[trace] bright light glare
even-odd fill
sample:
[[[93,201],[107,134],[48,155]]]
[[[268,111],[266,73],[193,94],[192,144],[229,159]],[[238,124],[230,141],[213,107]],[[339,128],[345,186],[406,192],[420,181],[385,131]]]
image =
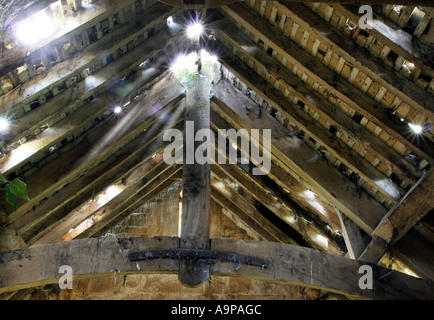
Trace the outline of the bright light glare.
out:
[[[118,107],[115,108],[114,111],[117,115],[118,114],[122,112],[122,108],[118,106]]]
[[[328,242],[327,238],[326,238],[323,236],[319,234],[318,234],[314,236],[314,241],[318,243],[320,245],[325,248],[328,248]]]
[[[2,132],[6,131],[9,127],[9,123],[8,120],[4,119],[5,118],[0,118],[0,131]]]
[[[185,70],[189,72],[194,72],[196,69],[196,61],[197,59],[196,54],[192,53],[188,55],[180,55],[172,65],[171,69],[175,74],[179,74],[183,71]]]
[[[19,41],[25,44],[34,44],[42,40],[51,34],[54,30],[52,22],[45,14],[46,13],[42,12],[34,15],[27,19],[17,23],[16,28],[16,35]]]
[[[108,188],[101,194],[99,196],[97,202],[98,200],[98,204],[100,207],[104,205],[110,201],[122,192],[124,188],[122,186],[114,185],[113,185]]]
[[[409,124],[410,128],[412,129],[415,134],[418,134],[422,133],[423,129],[422,126],[419,125]]]
[[[215,63],[219,60],[218,59],[216,55],[212,55],[207,51],[203,49],[202,51],[201,49],[201,58],[203,62],[211,61],[209,62],[213,63]]]
[[[304,191],[302,195],[301,195],[304,199],[312,201],[315,200],[315,195],[312,191],[308,190]]]
[[[187,34],[189,38],[193,38],[197,37],[201,35],[203,31],[203,27],[202,24],[196,22],[196,23],[189,25],[187,29]]]

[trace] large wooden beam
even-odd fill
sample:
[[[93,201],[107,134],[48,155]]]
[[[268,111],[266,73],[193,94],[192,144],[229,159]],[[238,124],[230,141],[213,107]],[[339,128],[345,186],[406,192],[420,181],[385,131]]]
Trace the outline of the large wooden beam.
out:
[[[423,279],[434,281],[434,248],[432,243],[430,243],[414,230],[410,230],[403,238],[390,248],[390,253],[404,263],[410,270],[414,272]]]
[[[371,299],[434,299],[434,283],[412,277],[374,265],[365,264],[372,269],[372,289],[361,289],[358,284],[363,274],[358,272],[364,263],[303,247],[269,242],[255,241],[212,239],[209,244],[212,250],[234,253],[269,260],[268,268],[216,261],[211,268],[211,273],[218,276],[245,277],[261,280],[274,280],[309,287],[318,288],[352,297],[359,297]],[[3,262],[0,271],[0,293],[49,284],[57,284],[64,273],[59,273],[59,266],[66,265],[72,267],[73,279],[80,279],[110,276],[120,276],[126,274],[177,273],[179,260],[175,258],[129,261],[129,254],[133,252],[156,249],[179,249],[179,237],[131,238],[105,237],[70,241],[27,249],[5,252],[1,255]]]
[[[227,5],[241,0],[159,0],[162,2],[171,5],[183,8],[191,9],[195,9],[214,8],[219,7],[223,5]]]
[[[196,156],[196,151],[198,147],[204,144],[204,140],[200,141],[196,141],[196,134],[202,130],[210,130],[210,100],[211,80],[206,76],[198,75],[194,80],[194,84],[187,92],[186,98],[185,131],[184,136],[185,152],[183,172],[182,216],[181,223],[181,247],[189,249],[207,249],[209,245],[210,227],[210,194],[211,190],[210,181],[210,165],[208,161],[204,163],[198,163]],[[209,278],[209,266],[202,263],[199,260],[185,259],[180,262],[179,278],[184,284],[194,286],[198,285],[205,281]],[[207,141],[211,146],[210,136]]]
[[[389,247],[395,244],[431,210],[434,206],[434,199],[432,189],[434,182],[434,176],[431,170],[427,172],[399,203],[387,213],[387,214],[379,223],[373,232],[373,239],[359,259],[375,263],[379,261]]]
[[[386,216],[382,219],[376,229],[374,230],[373,235],[378,236],[392,244],[396,243],[400,239],[426,215],[434,206],[434,200],[433,191],[434,179],[433,168],[424,174],[424,175],[418,182],[396,206],[390,210]]]
[[[241,0],[160,0],[160,1],[168,4],[185,8],[194,9],[209,8],[218,7],[240,1]],[[325,2],[330,3],[353,4],[366,4],[402,4],[406,5],[409,4],[426,5],[424,6],[434,5],[434,1],[430,0],[373,0],[369,1],[351,0],[331,0]],[[303,2],[322,2],[315,0],[308,0]],[[288,0],[288,2],[301,2],[300,0]]]

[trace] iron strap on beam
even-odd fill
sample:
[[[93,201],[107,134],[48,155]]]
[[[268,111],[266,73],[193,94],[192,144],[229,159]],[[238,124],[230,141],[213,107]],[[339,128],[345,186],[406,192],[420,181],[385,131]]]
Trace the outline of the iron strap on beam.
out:
[[[148,250],[129,253],[129,261],[137,261],[155,259],[162,259],[166,258],[177,259],[183,259],[200,260],[205,263],[210,264],[217,262],[231,262],[239,264],[243,264],[261,267],[263,269],[269,267],[269,260],[266,259],[249,256],[232,253],[213,250],[197,249],[189,249],[176,248],[172,249],[164,249]]]

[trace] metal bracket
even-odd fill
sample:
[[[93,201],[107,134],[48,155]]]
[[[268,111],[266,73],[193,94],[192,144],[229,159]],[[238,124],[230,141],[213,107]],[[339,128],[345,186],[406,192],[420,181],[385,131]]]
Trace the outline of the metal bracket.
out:
[[[243,264],[261,267],[262,268],[268,268],[269,264],[269,260],[255,257],[226,252],[212,250],[198,249],[187,249],[176,248],[172,249],[164,249],[148,250],[129,253],[129,261],[137,261],[155,259],[162,259],[166,258],[179,259],[185,259],[200,260],[206,264],[210,264],[218,262],[232,262],[238,264]]]

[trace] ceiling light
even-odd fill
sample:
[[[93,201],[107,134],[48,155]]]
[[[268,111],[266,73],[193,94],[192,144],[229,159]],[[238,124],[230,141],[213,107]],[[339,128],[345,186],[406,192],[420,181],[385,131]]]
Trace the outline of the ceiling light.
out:
[[[118,114],[122,112],[122,108],[118,106],[119,107],[115,107],[114,109],[114,113]]]
[[[0,132],[2,132],[6,131],[9,127],[9,121],[3,118],[0,118]]]
[[[195,53],[191,53],[187,56],[182,54],[178,56],[174,63],[172,64],[171,69],[174,73],[178,75],[184,72],[191,73],[196,69],[196,64],[197,56]]]
[[[25,20],[18,22],[15,26],[15,32],[18,40],[24,44],[35,44],[50,35],[53,31],[53,25],[50,19],[46,16],[44,12],[36,14],[29,18]]]
[[[422,126],[413,124],[409,124],[410,127],[415,134],[419,134],[422,133],[423,129]]]
[[[195,22],[187,27],[187,34],[189,38],[194,38],[200,36],[203,31],[203,27],[201,23]]]

